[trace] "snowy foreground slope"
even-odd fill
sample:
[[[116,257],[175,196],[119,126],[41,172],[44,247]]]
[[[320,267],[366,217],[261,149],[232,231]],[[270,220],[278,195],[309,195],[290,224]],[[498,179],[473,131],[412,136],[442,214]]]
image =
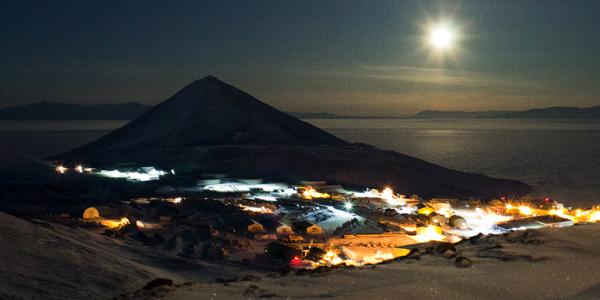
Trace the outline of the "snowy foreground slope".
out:
[[[296,182],[304,180],[322,180],[354,187],[379,187],[390,185],[396,190],[408,195],[417,194],[424,197],[469,197],[492,198],[502,196],[520,196],[532,191],[529,186],[518,181],[493,178],[451,170],[397,152],[381,150],[367,145],[348,143],[320,129],[269,106],[248,94],[213,77],[209,76],[191,83],[173,96],[126,125],[89,144],[51,159],[65,163],[82,162],[96,167],[113,168],[120,166],[154,166],[183,172],[192,177],[198,177],[203,173],[225,173],[235,177],[249,177]]]
[[[457,255],[468,258],[471,262],[467,268],[457,268],[453,259],[445,258],[434,251],[367,268],[357,269],[344,267],[319,271],[277,273],[240,270],[225,264],[211,263],[169,256],[125,240],[116,240],[84,229],[40,222],[32,223],[0,212],[0,299],[107,299],[117,297],[124,299],[245,299],[272,298],[299,299],[394,299],[401,295],[405,298],[424,299],[565,299],[600,299],[600,238],[600,228],[598,224],[515,232],[502,236],[489,236],[465,241],[456,245]],[[170,284],[148,288],[147,284],[157,278],[167,278]]]
[[[106,299],[118,296],[119,294],[137,290],[153,279],[165,277],[178,281],[200,280],[205,281],[239,272],[224,265],[219,266],[157,253],[138,244],[129,244],[125,241],[113,239],[84,229],[46,223],[32,223],[0,212],[0,279],[0,299]]]
[[[484,237],[474,242],[468,241],[456,245],[458,254],[472,260],[472,265],[467,268],[457,268],[452,260],[433,254],[425,254],[416,259],[406,258],[393,263],[358,269],[337,269],[326,272],[318,272],[301,275],[293,274],[251,282],[243,281],[224,283],[203,283],[181,284],[128,294],[127,299],[147,299],[151,297],[163,299],[259,299],[263,298],[286,299],[600,299],[600,238],[600,226],[594,224],[558,229],[547,228],[542,230],[514,232],[506,236]]]

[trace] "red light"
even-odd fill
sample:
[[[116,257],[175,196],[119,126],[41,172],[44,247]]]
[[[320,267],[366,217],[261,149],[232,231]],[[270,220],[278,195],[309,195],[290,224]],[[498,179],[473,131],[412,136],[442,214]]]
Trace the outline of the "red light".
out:
[[[294,265],[297,265],[301,263],[301,261],[299,257],[298,256],[294,256],[291,261],[290,263]]]

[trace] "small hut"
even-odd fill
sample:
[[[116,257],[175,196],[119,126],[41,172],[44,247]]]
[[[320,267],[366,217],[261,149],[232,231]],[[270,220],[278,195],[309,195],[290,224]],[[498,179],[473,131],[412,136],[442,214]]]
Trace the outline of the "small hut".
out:
[[[255,234],[265,231],[265,227],[259,222],[255,220],[249,218],[243,214],[237,215],[230,215],[226,218],[219,218],[218,223],[224,227],[228,228],[234,232]]]
[[[93,207],[89,207],[83,211],[83,219],[90,220],[94,219],[98,219],[100,218],[100,214],[97,208]]]
[[[300,222],[295,222],[293,223],[294,231],[298,233],[305,233],[311,235],[317,235],[322,234],[322,228],[315,224],[310,223],[306,221],[298,221]]]
[[[322,234],[322,228],[319,226],[315,224],[312,224],[312,225],[306,228],[306,230],[307,234],[312,235],[318,235]]]
[[[289,235],[294,233],[291,226],[284,224],[285,223],[280,223],[281,225],[276,228],[276,233],[280,235]]]
[[[256,233],[265,231],[264,226],[259,223],[255,221],[252,221],[247,227],[248,232],[252,233]]]

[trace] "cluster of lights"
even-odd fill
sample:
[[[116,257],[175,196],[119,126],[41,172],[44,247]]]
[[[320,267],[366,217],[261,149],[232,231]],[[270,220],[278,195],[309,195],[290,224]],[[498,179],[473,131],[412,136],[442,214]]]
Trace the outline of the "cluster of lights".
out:
[[[203,189],[219,192],[253,192],[259,190],[270,193],[284,193],[289,196],[295,193],[304,199],[349,199],[366,198],[378,198],[389,207],[405,213],[416,213],[431,218],[430,226],[413,226],[409,228],[402,226],[406,231],[413,232],[409,237],[417,243],[422,243],[434,241],[448,242],[452,243],[477,234],[495,234],[507,231],[498,225],[514,219],[518,220],[541,216],[556,216],[573,222],[570,223],[600,222],[600,207],[587,210],[580,209],[570,210],[557,203],[550,209],[536,208],[527,203],[505,203],[499,210],[497,205],[484,208],[453,208],[447,203],[434,202],[424,203],[425,207],[417,209],[405,196],[396,194],[389,186],[380,191],[374,189],[362,193],[356,192],[337,198],[327,193],[322,193],[310,186],[294,189],[286,185],[278,184],[247,184],[239,182],[203,186]],[[63,165],[56,165],[56,173],[63,174],[72,171],[78,173],[91,173],[112,178],[124,178],[136,181],[144,181],[157,180],[167,172],[150,167],[141,168],[136,171],[124,172],[117,170],[95,170],[79,164],[70,169]],[[328,251],[319,263],[321,265],[335,265],[343,263],[357,265],[368,263],[376,263],[399,256],[397,248],[383,248],[377,251],[377,255],[369,258],[349,259],[342,259],[335,250]],[[348,200],[342,202],[343,210],[336,209],[331,206],[325,206],[337,215],[334,219],[357,216],[351,213],[355,206],[355,202]],[[120,228],[129,224],[129,219],[125,217],[118,220],[103,219],[98,222],[109,228]],[[257,207],[238,204],[241,209],[248,212],[266,214],[274,213],[273,209],[263,206]],[[455,216],[462,218],[464,223],[463,227],[452,225],[451,218]],[[183,199],[179,197],[164,199],[175,204],[181,203]],[[305,267],[303,261],[297,257],[291,262],[300,267]],[[139,228],[152,228],[139,220],[134,223]],[[278,200],[272,196],[266,196],[271,197],[273,202]],[[519,230],[525,227],[511,229]],[[439,222],[436,218],[441,218]]]
[[[307,187],[304,187],[302,192],[301,194],[302,198],[309,200],[316,198],[323,198],[321,199],[327,198],[331,198],[331,195],[327,193],[321,193],[317,191],[317,190],[310,186],[305,186]]]
[[[269,208],[262,206],[260,207],[248,206],[241,204],[239,204],[239,207],[244,211],[252,212],[255,213],[268,214],[272,214],[273,212],[273,210]]]
[[[136,171],[123,172],[118,170],[102,170],[96,171],[92,168],[83,166],[82,164],[79,164],[72,168],[74,172],[82,174],[86,173],[91,174],[95,174],[101,176],[112,178],[124,178],[129,180],[138,181],[147,181],[158,180],[162,176],[166,175],[167,172],[160,170],[158,170],[153,167],[143,167]],[[55,167],[56,172],[60,174],[64,174],[70,171],[71,169],[61,164],[60,164]],[[171,170],[171,174],[175,174],[174,170]]]
[[[84,173],[89,173],[93,172],[93,169],[88,167],[84,167],[83,165],[79,164],[74,167],[73,170],[77,173],[83,174]],[[71,170],[65,166],[61,164],[60,164],[55,167],[56,172],[60,174],[64,174]]]
[[[593,223],[600,222],[600,207],[596,207],[589,210],[577,209],[573,210],[569,210],[563,207],[564,206],[559,206],[548,211],[548,215],[554,215],[566,219],[570,220],[576,223]]]
[[[118,229],[130,224],[130,222],[128,218],[126,217],[122,217],[121,219],[117,220],[106,219],[100,220],[100,222],[102,225],[111,229]]]
[[[180,204],[183,200],[183,198],[181,197],[175,197],[173,198],[165,198],[164,200],[171,203],[176,204]]]
[[[408,199],[403,195],[397,195],[390,187],[386,187],[381,191],[375,189],[369,190],[365,192],[356,192],[351,195],[355,198],[375,198],[384,200],[388,205],[393,206],[402,206],[406,205]]]
[[[456,243],[463,239],[479,234],[499,234],[507,231],[496,225],[515,219],[526,219],[537,216],[554,215],[571,220],[575,223],[582,222],[600,222],[600,207],[589,210],[578,209],[574,210],[568,210],[560,205],[555,208],[547,210],[536,208],[526,203],[504,204],[503,213],[498,213],[495,207],[479,208],[452,209],[449,205],[427,206],[428,210],[422,210],[427,216],[435,213],[446,217],[459,216],[465,221],[465,227],[453,228],[447,224],[439,223],[423,226],[415,226],[403,229],[414,233],[406,235],[417,243],[438,242]],[[312,268],[319,266],[329,266],[342,264],[356,266],[368,264],[374,264],[408,254],[408,249],[390,247],[380,247],[366,254],[359,251],[353,253],[353,249],[348,249],[343,246],[338,248],[332,248],[323,256],[321,260],[311,265]],[[352,207],[352,202],[344,202],[344,207],[349,211]],[[297,258],[294,263],[298,266],[303,266],[301,259]],[[511,228],[511,230],[522,230],[528,227]],[[340,258],[339,253],[343,253],[345,258]]]
[[[409,237],[413,238],[416,242],[421,243],[433,241],[446,241],[447,237],[444,235],[441,227],[436,225],[431,225],[424,227],[416,227],[416,235]]]

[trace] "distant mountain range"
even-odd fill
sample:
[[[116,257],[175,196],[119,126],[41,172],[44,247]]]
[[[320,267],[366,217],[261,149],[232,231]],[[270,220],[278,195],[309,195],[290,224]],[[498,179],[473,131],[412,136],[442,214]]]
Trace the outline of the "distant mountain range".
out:
[[[335,114],[331,113],[321,112],[286,112],[289,114],[297,118],[304,119],[390,119],[403,118],[407,118],[410,116],[396,116],[392,117],[388,116],[368,116],[354,115],[352,116]]]
[[[0,109],[0,120],[131,120],[136,118],[149,109],[151,106],[133,102],[125,103],[103,104],[76,104],[57,102],[45,101],[36,103],[16,106]],[[292,116],[303,119],[327,119],[356,118],[336,114],[321,112],[287,112]]]
[[[332,119],[347,118],[349,117],[330,113],[320,112],[286,112],[290,115],[297,118],[304,119]]]
[[[0,120],[133,120],[148,110],[151,106],[133,102],[108,104],[75,104],[48,101],[0,109]],[[586,108],[574,107],[553,107],[516,111],[509,110],[501,111],[453,111],[425,110],[410,116],[389,117],[379,116],[349,116],[323,112],[286,112],[291,116],[301,119],[380,119],[403,118],[438,119],[467,119],[490,118],[521,118],[525,119],[560,118],[600,118],[600,105]]]
[[[473,112],[455,111],[447,111],[427,110],[419,112],[412,117],[417,118],[431,119],[446,118],[521,118],[525,119],[560,118],[600,118],[600,106],[595,106],[584,108],[574,107],[552,107],[519,111],[477,111]]]
[[[0,109],[0,120],[130,120],[136,118],[149,109],[151,106],[130,102],[131,103],[98,104],[88,105],[53,102],[41,102],[30,104]]]

